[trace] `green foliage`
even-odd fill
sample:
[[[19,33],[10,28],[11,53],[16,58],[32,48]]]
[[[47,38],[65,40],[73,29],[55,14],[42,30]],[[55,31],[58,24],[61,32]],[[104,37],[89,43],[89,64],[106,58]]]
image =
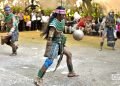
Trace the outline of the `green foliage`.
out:
[[[87,16],[87,13],[81,13],[80,16],[83,17]]]
[[[115,14],[118,16],[120,16],[120,11]]]
[[[88,16],[93,16],[91,17],[97,18],[102,14],[103,16],[103,10],[102,6],[98,3],[92,3],[91,6],[92,4],[91,9],[91,11],[90,11],[87,9],[85,7],[82,3],[78,9],[77,7],[77,11],[81,13],[79,14],[83,17]],[[89,13],[90,12],[92,13]],[[89,14],[90,14],[91,15],[89,15]]]
[[[11,7],[14,12],[20,12],[18,11],[25,9],[20,6],[13,6]]]
[[[96,3],[93,3],[92,6],[92,15],[94,18],[98,18],[102,13],[103,16],[103,9],[100,4]]]
[[[52,12],[53,10],[54,9],[48,8],[44,10],[45,15],[49,16]]]
[[[0,10],[1,11],[2,11],[1,7]]]

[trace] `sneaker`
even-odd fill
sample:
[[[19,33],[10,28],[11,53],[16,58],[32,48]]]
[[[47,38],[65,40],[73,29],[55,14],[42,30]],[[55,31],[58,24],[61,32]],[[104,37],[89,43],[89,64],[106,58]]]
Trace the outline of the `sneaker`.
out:
[[[78,77],[80,75],[75,74],[77,73],[72,72],[68,74],[68,77]]]
[[[42,79],[38,77],[36,77],[34,81],[34,84],[37,86],[43,86],[43,79]]]

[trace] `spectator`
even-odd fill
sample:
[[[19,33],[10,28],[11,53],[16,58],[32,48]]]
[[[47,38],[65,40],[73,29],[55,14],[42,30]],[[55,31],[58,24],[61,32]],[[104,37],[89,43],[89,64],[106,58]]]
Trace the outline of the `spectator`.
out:
[[[29,16],[28,12],[25,12],[24,18],[25,26],[26,31],[29,31],[31,26],[30,15]]]
[[[36,19],[37,17],[36,23],[37,21],[37,29],[40,30],[42,29],[41,17],[41,13],[39,12],[37,12]]]
[[[78,22],[77,24],[77,28],[83,30],[84,30],[85,26],[85,21],[86,23],[85,18],[81,18]]]
[[[49,17],[49,16],[42,15],[41,17],[42,27],[42,31],[45,31],[47,23],[48,23]]]
[[[36,18],[37,20],[36,15],[36,13],[34,9],[31,14],[31,30],[36,30],[36,26],[37,24],[36,23]]]
[[[25,25],[24,22],[24,13],[21,11],[18,13],[19,21],[18,27],[19,31],[23,31]]]
[[[90,35],[92,31],[92,22],[91,24],[90,20],[87,20],[85,24],[85,31],[87,35]]]

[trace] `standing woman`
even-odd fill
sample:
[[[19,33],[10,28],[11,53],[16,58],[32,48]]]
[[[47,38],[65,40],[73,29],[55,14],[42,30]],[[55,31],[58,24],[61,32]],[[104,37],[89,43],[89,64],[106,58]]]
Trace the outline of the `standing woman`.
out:
[[[34,83],[39,86],[41,85],[43,76],[45,75],[46,71],[51,65],[52,64],[54,59],[58,57],[57,56],[62,54],[66,55],[66,60],[69,73],[68,72],[68,77],[73,77],[77,76],[74,72],[72,62],[72,55],[70,51],[69,51],[65,45],[66,38],[63,34],[65,23],[65,18],[64,20],[65,16],[66,12],[65,13],[65,8],[61,7],[63,6],[58,6],[55,11],[55,13],[53,13],[49,20],[47,28],[45,31],[46,32],[43,32],[42,36],[45,36],[46,41],[47,39],[46,50],[44,56],[47,57],[47,58],[44,63],[40,70],[38,71],[38,75],[35,80]]]
[[[6,36],[2,36],[1,39],[1,44],[3,45],[5,43],[10,46],[12,47],[12,54],[10,55],[17,55],[17,50],[18,46],[16,45],[15,44],[16,41],[18,41],[19,32],[18,29],[18,23],[16,19],[14,14],[11,12],[11,8],[9,6],[5,6],[4,9],[5,12],[4,25],[6,28],[6,32],[7,32]]]

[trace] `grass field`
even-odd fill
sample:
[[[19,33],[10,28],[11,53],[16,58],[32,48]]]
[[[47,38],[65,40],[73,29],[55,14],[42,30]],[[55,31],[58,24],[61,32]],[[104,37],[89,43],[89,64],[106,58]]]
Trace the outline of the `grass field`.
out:
[[[70,46],[84,46],[89,47],[87,46],[92,47],[98,47],[99,49],[99,45],[101,37],[93,36],[83,36],[85,37],[81,40],[79,41],[77,41],[73,39],[72,34],[65,34],[67,38],[67,44],[65,45]],[[45,45],[46,41],[47,40],[44,40],[41,36],[40,38],[40,34],[41,32],[34,31],[31,31],[27,32],[20,32],[19,41],[20,44],[36,44]],[[120,40],[118,39],[116,43],[116,47],[120,48]],[[106,44],[106,40],[105,43],[104,47],[107,48]],[[0,33],[0,36],[4,34],[5,33]]]
[[[95,47],[99,47],[99,43],[101,39],[101,37],[93,36],[84,36],[84,38],[82,40],[78,41],[74,40],[72,36],[72,34],[65,34],[67,38],[67,45],[70,46],[88,46]],[[40,38],[40,32],[32,31],[30,32],[21,32],[20,35],[20,43],[32,43],[41,44],[45,44],[46,43],[46,39],[45,41],[41,36]],[[117,40],[116,45],[118,47],[120,47],[120,40]],[[105,47],[107,47],[106,44],[106,40],[105,43]]]

